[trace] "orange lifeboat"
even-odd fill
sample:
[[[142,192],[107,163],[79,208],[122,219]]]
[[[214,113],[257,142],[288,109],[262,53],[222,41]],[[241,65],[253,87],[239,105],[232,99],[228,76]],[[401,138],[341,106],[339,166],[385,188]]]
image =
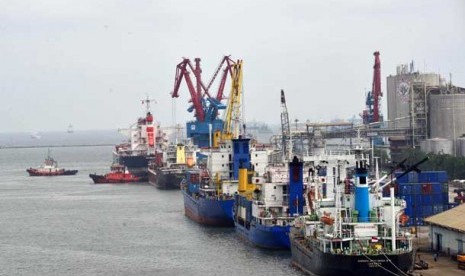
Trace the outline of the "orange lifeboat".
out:
[[[330,216],[330,213],[328,213],[324,212],[323,216],[320,219],[320,221],[327,225],[333,225],[334,222],[334,218]]]
[[[404,215],[403,213],[400,217],[400,221],[401,225],[406,225],[407,221],[408,223],[409,217],[409,216],[404,213]]]

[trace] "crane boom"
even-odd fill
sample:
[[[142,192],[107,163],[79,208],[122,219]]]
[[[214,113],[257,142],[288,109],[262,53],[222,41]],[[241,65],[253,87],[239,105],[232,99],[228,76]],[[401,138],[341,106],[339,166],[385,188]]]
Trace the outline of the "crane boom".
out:
[[[375,59],[373,80],[372,88],[373,104],[373,122],[378,122],[380,119],[380,98],[383,96],[381,90],[381,80],[380,65],[381,67],[380,60],[379,55],[380,55],[379,51],[375,51],[377,52],[374,52]]]
[[[225,114],[224,125],[222,136],[222,140],[230,140],[239,136],[239,134],[241,123],[241,115],[240,110],[241,106],[242,84],[242,60],[238,60],[235,64],[232,65],[232,76],[231,89]]]

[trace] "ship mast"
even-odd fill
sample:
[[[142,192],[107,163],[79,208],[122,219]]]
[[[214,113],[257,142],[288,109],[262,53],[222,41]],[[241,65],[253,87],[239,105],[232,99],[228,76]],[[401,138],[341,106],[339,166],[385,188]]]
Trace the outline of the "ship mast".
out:
[[[156,104],[157,103],[155,99],[150,99],[147,94],[146,99],[141,100],[143,105],[144,104],[145,104],[146,110],[146,114],[150,112],[150,103],[153,102]]]

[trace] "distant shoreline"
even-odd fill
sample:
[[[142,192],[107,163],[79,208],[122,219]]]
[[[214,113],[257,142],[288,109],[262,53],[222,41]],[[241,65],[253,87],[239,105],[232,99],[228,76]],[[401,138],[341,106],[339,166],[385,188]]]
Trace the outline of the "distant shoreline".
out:
[[[0,146],[0,149],[17,149],[36,148],[51,148],[70,147],[97,147],[110,146],[114,146],[114,144],[78,144],[76,145],[28,145],[8,146]]]

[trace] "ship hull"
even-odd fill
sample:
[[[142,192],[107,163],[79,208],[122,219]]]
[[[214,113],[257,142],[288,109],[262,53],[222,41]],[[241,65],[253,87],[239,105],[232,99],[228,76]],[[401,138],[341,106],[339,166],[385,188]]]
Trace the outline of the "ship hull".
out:
[[[348,276],[365,275],[376,276],[399,275],[403,274],[398,269],[405,273],[411,269],[413,257],[412,252],[408,252],[391,255],[352,255],[334,254],[322,252],[319,248],[313,248],[303,245],[303,239],[296,238],[291,235],[291,241],[292,265],[298,268],[309,275],[330,276]]]
[[[129,183],[142,182],[139,178],[135,178],[127,179],[129,178],[114,179],[110,179],[103,175],[91,174],[89,174],[89,177],[93,180],[94,184],[106,184],[110,183],[114,184],[121,183]]]
[[[201,224],[210,226],[225,227],[234,227],[234,222],[232,216],[234,199],[227,199],[221,200],[214,198],[208,198],[196,196],[192,196],[182,189],[184,202],[185,215],[194,221]]]
[[[139,177],[141,178],[140,182],[144,182],[148,181],[148,166],[149,162],[152,158],[151,156],[143,155],[122,155],[120,154],[115,156],[118,164],[125,166],[129,172],[135,176]]]
[[[42,171],[38,171],[34,169],[27,169],[27,173],[28,172],[30,176],[53,176],[72,175],[76,175],[78,171],[79,170],[73,170],[55,171],[46,172]]]
[[[180,170],[176,170],[166,169],[161,168],[156,170],[148,169],[148,179],[149,183],[159,189],[168,190],[180,189],[180,184],[184,177],[184,172]]]
[[[290,229],[289,226],[265,226],[260,224],[256,224],[252,223],[248,228],[239,222],[235,223],[237,234],[243,239],[258,247],[270,249],[283,249],[285,250],[290,248],[290,243],[288,234]]]

